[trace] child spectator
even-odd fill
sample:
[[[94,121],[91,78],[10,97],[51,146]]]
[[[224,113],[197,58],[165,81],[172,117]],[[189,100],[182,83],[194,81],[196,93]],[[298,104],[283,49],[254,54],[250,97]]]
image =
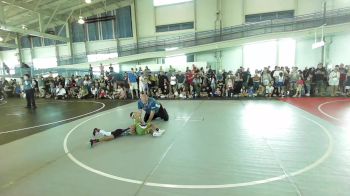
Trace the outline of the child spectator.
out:
[[[93,86],[91,92],[92,90],[92,94],[94,99],[98,99],[99,91],[97,87],[95,86]]]
[[[301,97],[302,91],[302,89],[304,85],[304,81],[303,81],[301,76],[299,76],[299,78],[296,83],[297,86],[295,95],[292,97]]]
[[[266,96],[268,97],[272,97],[272,95],[274,88],[272,85],[272,82],[268,83],[268,85],[266,87]]]

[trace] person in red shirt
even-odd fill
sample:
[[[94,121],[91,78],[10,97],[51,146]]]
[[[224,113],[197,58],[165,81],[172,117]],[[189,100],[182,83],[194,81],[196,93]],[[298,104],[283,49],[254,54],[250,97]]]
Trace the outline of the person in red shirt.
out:
[[[300,75],[299,78],[296,83],[297,87],[295,95],[292,97],[301,97],[301,92],[304,85],[304,81]]]
[[[188,90],[189,88],[190,93],[192,93],[193,89],[193,81],[195,77],[194,73],[192,71],[188,70],[187,69],[186,76],[186,83]]]

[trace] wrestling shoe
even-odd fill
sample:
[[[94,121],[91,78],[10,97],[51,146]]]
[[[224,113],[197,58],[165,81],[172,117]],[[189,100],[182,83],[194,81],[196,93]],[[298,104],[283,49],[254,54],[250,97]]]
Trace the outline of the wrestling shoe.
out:
[[[160,130],[153,132],[153,134],[151,134],[155,137],[158,137],[162,135],[165,131],[165,130],[158,129]]]

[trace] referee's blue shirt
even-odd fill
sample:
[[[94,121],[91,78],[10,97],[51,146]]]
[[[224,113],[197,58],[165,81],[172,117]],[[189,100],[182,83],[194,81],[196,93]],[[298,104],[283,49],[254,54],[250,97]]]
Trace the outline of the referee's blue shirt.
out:
[[[142,103],[142,101],[140,100],[138,100],[138,109],[142,109],[143,110],[147,113],[151,113],[151,111],[154,111],[156,113],[158,112],[161,105],[158,101],[153,98],[149,97],[151,98],[148,98],[148,103],[146,104]]]

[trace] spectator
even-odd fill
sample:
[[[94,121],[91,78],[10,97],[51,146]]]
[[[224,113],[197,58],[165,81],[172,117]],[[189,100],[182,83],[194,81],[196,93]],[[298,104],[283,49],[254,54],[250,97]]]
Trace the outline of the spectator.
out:
[[[134,68],[131,68],[131,72],[129,73],[128,74],[128,83],[130,88],[131,94],[132,99],[134,99],[134,92],[133,92],[135,89],[135,94],[138,99],[138,92],[137,77],[135,73]]]
[[[31,82],[29,74],[25,74],[24,76],[24,80],[23,87],[26,97],[27,103],[26,108],[31,108],[35,109],[36,107],[35,99],[34,94],[34,87],[32,81]]]
[[[334,66],[336,67],[330,72],[329,77],[329,81],[328,81],[330,89],[330,94],[331,96],[335,96],[336,94],[337,88],[338,90],[339,81],[340,77],[339,68],[338,66]]]
[[[63,99],[63,101],[66,97],[66,91],[62,86],[62,84],[59,84],[57,89],[56,90],[56,94],[55,98],[56,100],[59,99]]]

